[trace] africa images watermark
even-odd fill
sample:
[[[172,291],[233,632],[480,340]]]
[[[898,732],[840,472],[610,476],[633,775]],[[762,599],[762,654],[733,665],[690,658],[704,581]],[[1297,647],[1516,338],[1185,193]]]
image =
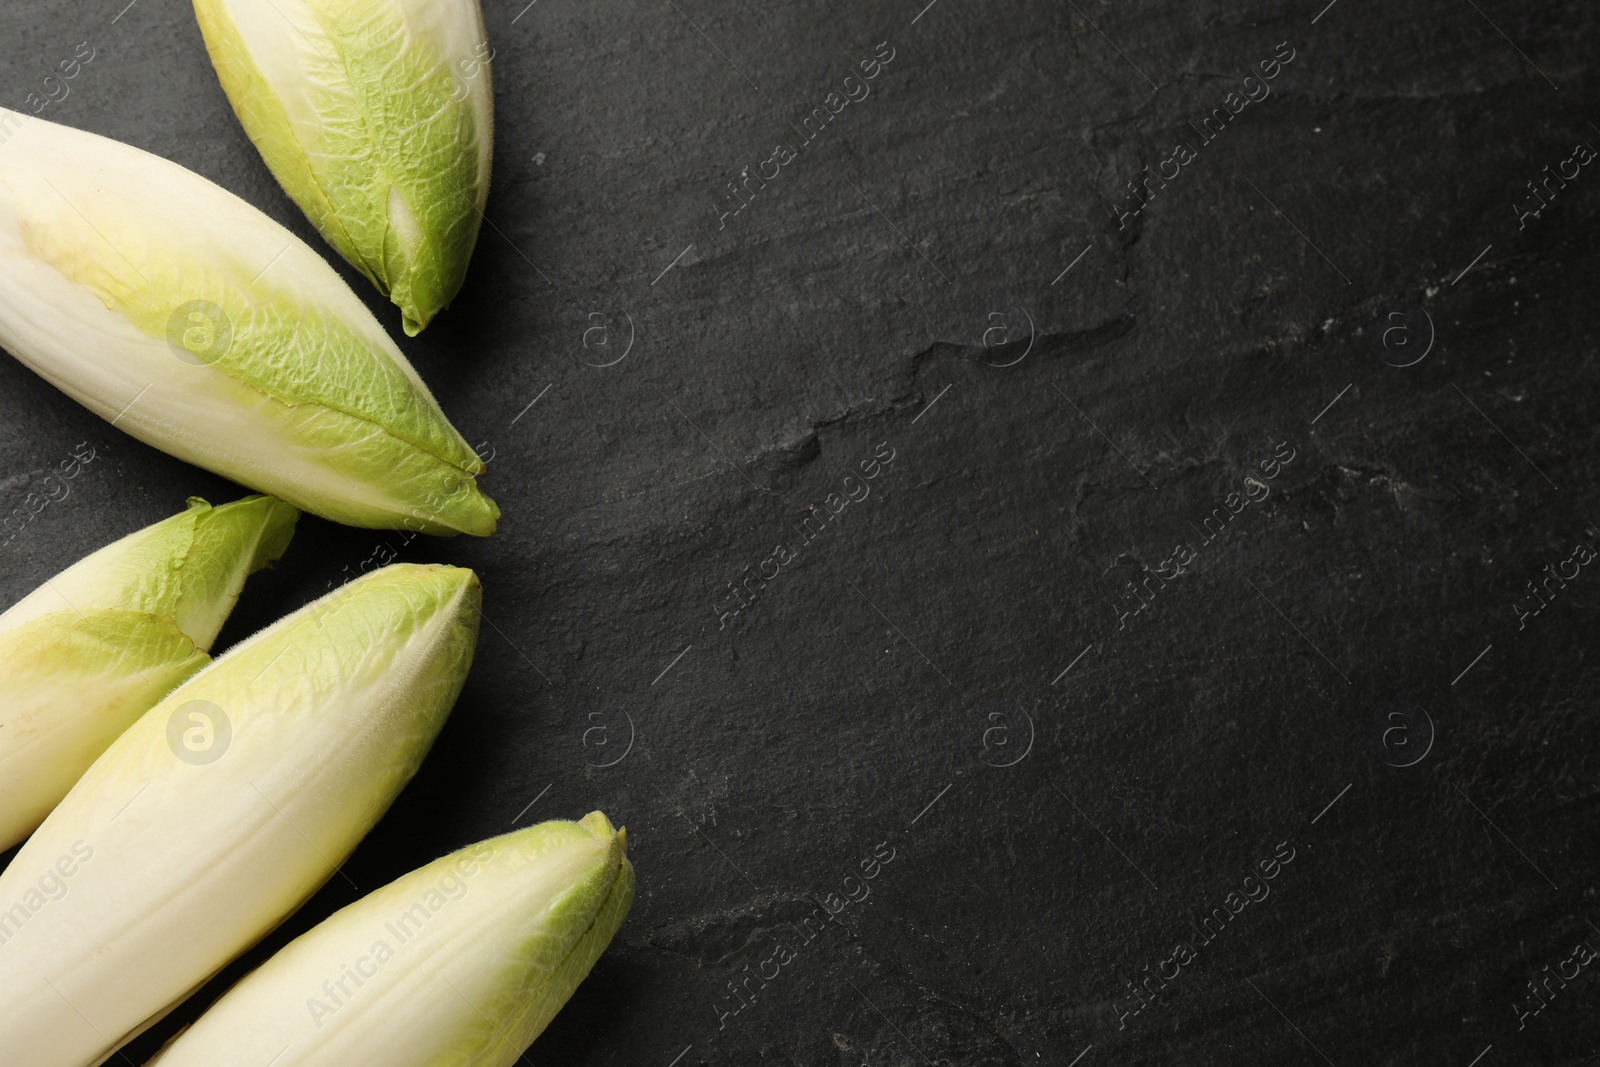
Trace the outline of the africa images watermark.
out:
[[[865,101],[871,94],[871,82],[895,59],[896,52],[891,43],[886,40],[876,46],[873,56],[858,63],[859,76],[853,72],[842,80],[843,96],[837,90],[829,92],[801,122],[801,127],[789,124],[802,139],[793,143],[785,141],[776,144],[770,156],[757,164],[753,175],[750,166],[743,167],[736,179],[727,182],[728,194],[721,203],[713,205],[712,212],[717,219],[719,230],[726,228],[727,219],[738,215],[754,200],[756,193],[765,188],[767,183],[778,179],[800,156],[799,146],[809,146],[826,127],[851,104]]]
[[[1029,755],[1036,739],[1036,727],[1032,716],[1020,702],[1010,701],[988,711],[982,721],[987,724],[981,733],[979,760],[987,766],[998,768],[1014,767]]]
[[[93,848],[80,840],[73,843],[69,853],[58,858],[22,895],[21,899],[0,913],[0,947],[7,943],[20,932],[23,926],[50,903],[64,898],[69,890],[68,880],[75,876],[82,865],[88,863],[94,856]]]
[[[1275,846],[1273,856],[1258,861],[1235,889],[1229,889],[1220,903],[1203,912],[1198,924],[1192,918],[1187,924],[1195,937],[1185,936],[1175,942],[1170,953],[1153,966],[1146,964],[1141,978],[1125,981],[1130,995],[1119,1003],[1115,998],[1109,1002],[1109,1007],[1117,1017],[1120,1029],[1125,1029],[1129,1018],[1138,1015],[1183,974],[1183,969],[1193,963],[1250,905],[1263,903],[1272,894],[1270,884],[1296,856],[1296,851],[1286,840]]]
[[[70,493],[69,482],[80,474],[96,457],[96,451],[85,442],[80,442],[73,450],[68,459],[61,461],[55,470],[43,478],[38,491],[29,491],[22,503],[0,518],[0,531],[5,532],[4,544],[10,543],[51,504],[65,499]]]
[[[1168,182],[1178,179],[1185,168],[1197,160],[1202,150],[1224,132],[1230,123],[1253,102],[1262,102],[1272,94],[1270,84],[1296,56],[1296,50],[1286,41],[1277,45],[1272,57],[1258,62],[1256,69],[1261,73],[1245,75],[1240,88],[1228,91],[1221,104],[1201,119],[1200,126],[1189,120],[1189,125],[1202,139],[1198,149],[1187,140],[1179,141],[1167,156],[1158,162],[1156,172],[1152,173],[1149,165],[1144,166],[1141,177],[1127,180],[1130,199],[1127,209],[1119,212],[1113,209],[1120,223],[1119,229],[1126,229],[1131,219],[1136,218],[1160,190],[1165,189]]]
[[[58,62],[54,71],[44,76],[40,84],[43,92],[28,92],[24,102],[29,112],[34,115],[41,113],[49,105],[66,99],[70,92],[70,87],[65,83],[82,73],[82,68],[93,60],[97,50],[85,40],[76,46],[71,56]],[[0,145],[4,144],[21,128],[27,117],[19,110],[0,115]]]
[[[1581,142],[1576,145],[1572,155],[1557,164],[1558,175],[1552,175],[1548,164],[1542,168],[1543,177],[1537,185],[1533,179],[1526,184],[1532,195],[1528,206],[1512,205],[1519,222],[1518,230],[1525,229],[1529,218],[1538,219],[1546,207],[1556,199],[1558,191],[1565,188],[1567,183],[1576,180],[1581,174],[1580,168],[1597,158],[1595,151],[1589,144]]]
[[[1568,558],[1555,563],[1546,564],[1541,571],[1538,586],[1533,579],[1527,582],[1527,589],[1532,595],[1532,599],[1525,608],[1514,601],[1511,606],[1518,619],[1518,631],[1526,629],[1529,619],[1538,615],[1555,600],[1568,583],[1580,577],[1582,568],[1597,558],[1596,550],[1586,541],[1579,541]],[[1593,529],[1586,529],[1585,533],[1594,537]]]
[[[308,997],[306,1006],[318,1029],[322,1028],[326,1018],[335,1014],[352,1000],[359,989],[416,938],[428,923],[451,902],[463,899],[470,890],[466,880],[478,875],[480,866],[493,858],[494,847],[484,842],[458,856],[450,869],[440,876],[412,906],[383,924],[384,937],[376,938],[368,952],[351,963],[341,962],[337,976],[323,981],[320,996]]]
[[[1283,441],[1276,446],[1273,456],[1258,463],[1259,476],[1253,472],[1244,477],[1242,491],[1229,491],[1222,503],[1201,520],[1200,527],[1191,525],[1202,538],[1197,548],[1188,541],[1179,542],[1171,555],[1161,561],[1154,570],[1144,566],[1140,586],[1131,581],[1126,583],[1134,606],[1112,605],[1119,622],[1118,631],[1128,628],[1129,621],[1154,604],[1158,592],[1166,588],[1166,583],[1183,576],[1199,557],[1201,551],[1218,539],[1229,529],[1229,524],[1251,504],[1264,502],[1272,493],[1268,482],[1276,477],[1298,454],[1291,441]]]
[[[871,854],[858,862],[859,875],[853,872],[840,883],[845,895],[830,891],[797,928],[792,922],[789,926],[797,935],[793,944],[774,936],[772,949],[753,968],[747,963],[742,969],[745,976],[741,983],[731,979],[727,983],[729,995],[719,998],[712,1006],[721,1030],[728,1020],[756,1002],[758,993],[782,974],[783,969],[799,957],[801,948],[810,943],[852,903],[864,903],[871,894],[870,881],[879,876],[885,867],[895,859],[898,852],[884,841],[873,847]]]
[[[1525,1029],[1530,1018],[1535,1018],[1556,999],[1560,991],[1564,991],[1568,982],[1577,979],[1584,969],[1600,955],[1589,938],[1578,943],[1566,958],[1558,962],[1553,974],[1549,964],[1543,965],[1543,979],[1530,979],[1526,982],[1529,993],[1526,1004],[1514,1003],[1513,1007],[1519,1022],[1518,1031]]]
[[[778,544],[772,554],[758,562],[754,575],[750,573],[750,564],[745,565],[738,580],[728,580],[728,599],[719,605],[715,596],[712,605],[720,630],[728,627],[729,621],[753,605],[768,583],[778,577],[784,567],[790,566],[800,558],[801,549],[809,545],[826,527],[829,522],[837,519],[850,504],[865,501],[871,494],[869,483],[896,457],[897,451],[884,441],[877,445],[872,456],[859,461],[860,478],[853,472],[842,479],[840,490],[827,493],[821,507],[810,505],[807,514],[794,529],[805,540],[795,542],[796,548],[785,542]]]

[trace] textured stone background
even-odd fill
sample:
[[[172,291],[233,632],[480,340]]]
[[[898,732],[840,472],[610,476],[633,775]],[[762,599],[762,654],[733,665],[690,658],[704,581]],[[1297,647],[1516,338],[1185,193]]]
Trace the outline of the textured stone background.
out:
[[[1600,574],[1590,568],[1519,630],[1527,582],[1594,535],[1596,167],[1587,167],[1538,218],[1517,219],[1543,169],[1600,140],[1592,66],[1600,15],[1580,0],[1259,3],[726,3],[490,3],[499,147],[486,227],[463,298],[418,340],[399,339],[467,437],[494,451],[487,486],[506,512],[494,539],[414,542],[401,556],[477,567],[490,620],[464,697],[423,771],[345,869],[301,914],[128,1052],[142,1058],[246,966],[356,896],[445,851],[532,821],[603,809],[627,830],[642,889],[620,937],[527,1062],[648,1065],[1553,1064],[1600,1063],[1600,978],[1591,967],[1519,1030],[1527,982],[1600,936],[1595,641]],[[234,122],[181,0],[13,1],[0,10],[0,101],[15,107],[83,40],[96,57],[41,116],[128,141],[197,169],[317,243]],[[98,458],[0,554],[0,604],[94,548],[180,508],[190,493],[225,501],[241,490],[124,437],[9,360],[0,361],[0,507],[9,510],[80,441]],[[392,538],[305,519],[289,556],[248,588],[223,645],[314,598]],[[883,41],[894,60],[746,209],[718,225],[724,184],[758,161]],[[1154,165],[1283,41],[1294,61],[1125,228],[1126,181]],[[880,445],[895,458],[750,606],[718,628],[728,582],[755,568]],[[1140,1012],[1129,987],[1280,845],[1294,861]],[[877,848],[895,857],[823,934],[806,944],[793,927]],[[1282,444],[1294,457],[1213,543],[1196,527]],[[1128,589],[1186,541],[1198,558],[1137,614]],[[799,953],[737,1013],[729,992],[781,944]],[[398,315],[345,269],[395,335]]]

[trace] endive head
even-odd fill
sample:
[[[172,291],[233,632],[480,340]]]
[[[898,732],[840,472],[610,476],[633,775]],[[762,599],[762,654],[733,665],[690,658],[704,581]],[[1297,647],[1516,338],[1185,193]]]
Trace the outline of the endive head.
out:
[[[370,716],[363,729],[381,730],[407,718],[426,726],[429,739],[443,723],[459,693],[473,658],[481,615],[481,586],[473,570],[446,565],[397,563],[371,572],[333,591],[236,646],[173,693],[150,714],[159,717],[164,708],[172,721],[185,705],[213,708],[235,721],[230,728],[240,743],[253,737],[265,759],[284,731],[311,729],[306,717],[344,716],[352,723]],[[417,769],[427,749],[425,745],[410,751],[407,758],[364,783],[374,795],[391,795]]]
[[[219,79],[245,129],[280,182],[326,239],[401,309],[406,333],[415,335],[454,298],[462,283],[477,236],[487,195],[492,147],[491,57],[477,0],[194,0],[195,10]]]
[[[219,1062],[251,1062],[282,1054],[281,1067],[337,1067],[354,1062],[384,1063],[390,1067],[430,1067],[437,1064],[510,1067],[559,1011],[608,945],[631,905],[635,880],[624,837],[599,811],[580,820],[543,823],[468,847],[420,868],[350,905],[297,939],[232,989],[155,1060],[163,1067],[210,1067]]]
[[[250,205],[194,173],[133,147],[30,117],[14,127],[0,155],[0,345],[90,409],[162,450],[340,523],[443,534],[492,534],[500,512],[477,484],[485,465],[445,416],[429,389],[358,297],[316,252]],[[0,124],[19,122],[16,113],[0,111]]]
[[[201,651],[208,650],[239,596],[247,576],[279,558],[287,547],[300,512],[272,496],[254,496],[216,507],[197,497],[189,500],[186,511],[145,528],[99,550],[59,574],[0,616],[0,636],[53,613],[81,616],[110,612],[126,612],[166,619]]]
[[[289,542],[299,512],[270,497],[254,497],[214,508],[195,498],[185,512],[123,538],[62,572],[0,616],[0,849],[8,848],[31,833],[117,736],[159,700],[209,662],[207,653],[249,575],[280,556]]]
[[[80,1067],[95,1062],[168,1010],[309,899],[335,872],[416,771],[451,710],[470,664],[478,625],[479,586],[471,571],[447,566],[394,565],[357,580],[231,649],[166,697],[118,737],[39,827],[0,877],[0,902],[26,901],[39,875],[79,845],[92,850],[63,897],[15,915],[0,931],[0,1044],[5,1062],[41,1067]]]

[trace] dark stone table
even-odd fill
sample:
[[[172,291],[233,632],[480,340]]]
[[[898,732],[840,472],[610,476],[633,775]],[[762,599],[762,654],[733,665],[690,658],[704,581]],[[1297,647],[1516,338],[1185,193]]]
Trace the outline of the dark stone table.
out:
[[[601,809],[628,829],[641,892],[618,939],[527,1062],[670,1065],[1553,1064],[1600,1063],[1600,974],[1571,962],[1580,941],[1600,947],[1595,627],[1600,573],[1569,559],[1596,544],[1597,169],[1567,161],[1600,139],[1592,66],[1600,9],[1578,0],[1252,3],[630,3],[496,2],[490,7],[499,141],[488,217],[463,297],[417,340],[400,337],[396,313],[346,268],[469,439],[493,456],[486,485],[506,512],[494,539],[412,541],[306,519],[287,558],[248,588],[222,646],[299,606],[383,551],[477,568],[489,621],[466,692],[425,768],[338,878],[277,934],[128,1052],[142,1058],[244,968],[347,901],[448,850],[535,821]],[[182,0],[15,1],[0,11],[0,101],[16,107],[83,41],[95,57],[42,116],[125,140],[197,169],[323,247],[272,180],[229,111]],[[4,604],[100,544],[179,509],[190,493],[226,501],[241,490],[122,436],[8,359],[0,362],[0,505],[8,511],[82,442],[97,458],[1,552]]]

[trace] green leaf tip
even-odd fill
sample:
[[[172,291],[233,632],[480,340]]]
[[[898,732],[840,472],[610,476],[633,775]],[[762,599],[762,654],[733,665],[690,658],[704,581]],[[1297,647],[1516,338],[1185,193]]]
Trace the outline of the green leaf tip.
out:
[[[448,717],[470,667],[479,621],[479,583],[470,570],[439,565],[394,565],[352,582],[229,650],[162,699],[115,739],[42,823],[0,877],[0,901],[24,901],[21,911],[0,911],[0,987],[6,997],[0,1031],[6,1062],[38,1067],[83,1067],[103,1061],[305,903],[337,870],[411,779]],[[41,874],[55,869],[69,891],[33,901]],[[232,1052],[208,1059],[208,1065],[244,1062]],[[343,1063],[387,1062],[357,1053]]]
[[[217,507],[192,497],[185,511],[122,538],[62,572],[0,616],[0,684],[7,696],[0,708],[0,848],[10,847],[32,832],[111,743],[155,703],[210,662],[207,653],[250,576],[281,556],[289,544],[299,512],[281,501],[257,495]]]
[[[328,242],[401,310],[405,333],[415,336],[457,295],[483,220],[492,154],[493,101],[488,47],[478,0],[319,0],[194,0],[195,12],[217,75],[241,123],[277,180]]]
[[[448,419],[416,370],[338,273],[294,235],[236,196],[171,162],[102,137],[0,110],[0,124],[20,120],[0,155],[0,273],[16,282],[0,294],[0,347],[120,429],[184,460],[331,520],[357,526],[483,536],[494,532],[499,511],[477,483],[486,466]]]
[[[352,1062],[380,1062],[389,1067],[511,1067],[560,1010],[612,940],[632,904],[635,874],[626,853],[626,835],[598,811],[576,821],[548,821],[472,845],[418,868],[347,906],[291,943],[233,988],[152,1062],[163,1067],[209,1067],[231,1055],[240,1063],[281,1054],[280,1067],[339,1067]]]

